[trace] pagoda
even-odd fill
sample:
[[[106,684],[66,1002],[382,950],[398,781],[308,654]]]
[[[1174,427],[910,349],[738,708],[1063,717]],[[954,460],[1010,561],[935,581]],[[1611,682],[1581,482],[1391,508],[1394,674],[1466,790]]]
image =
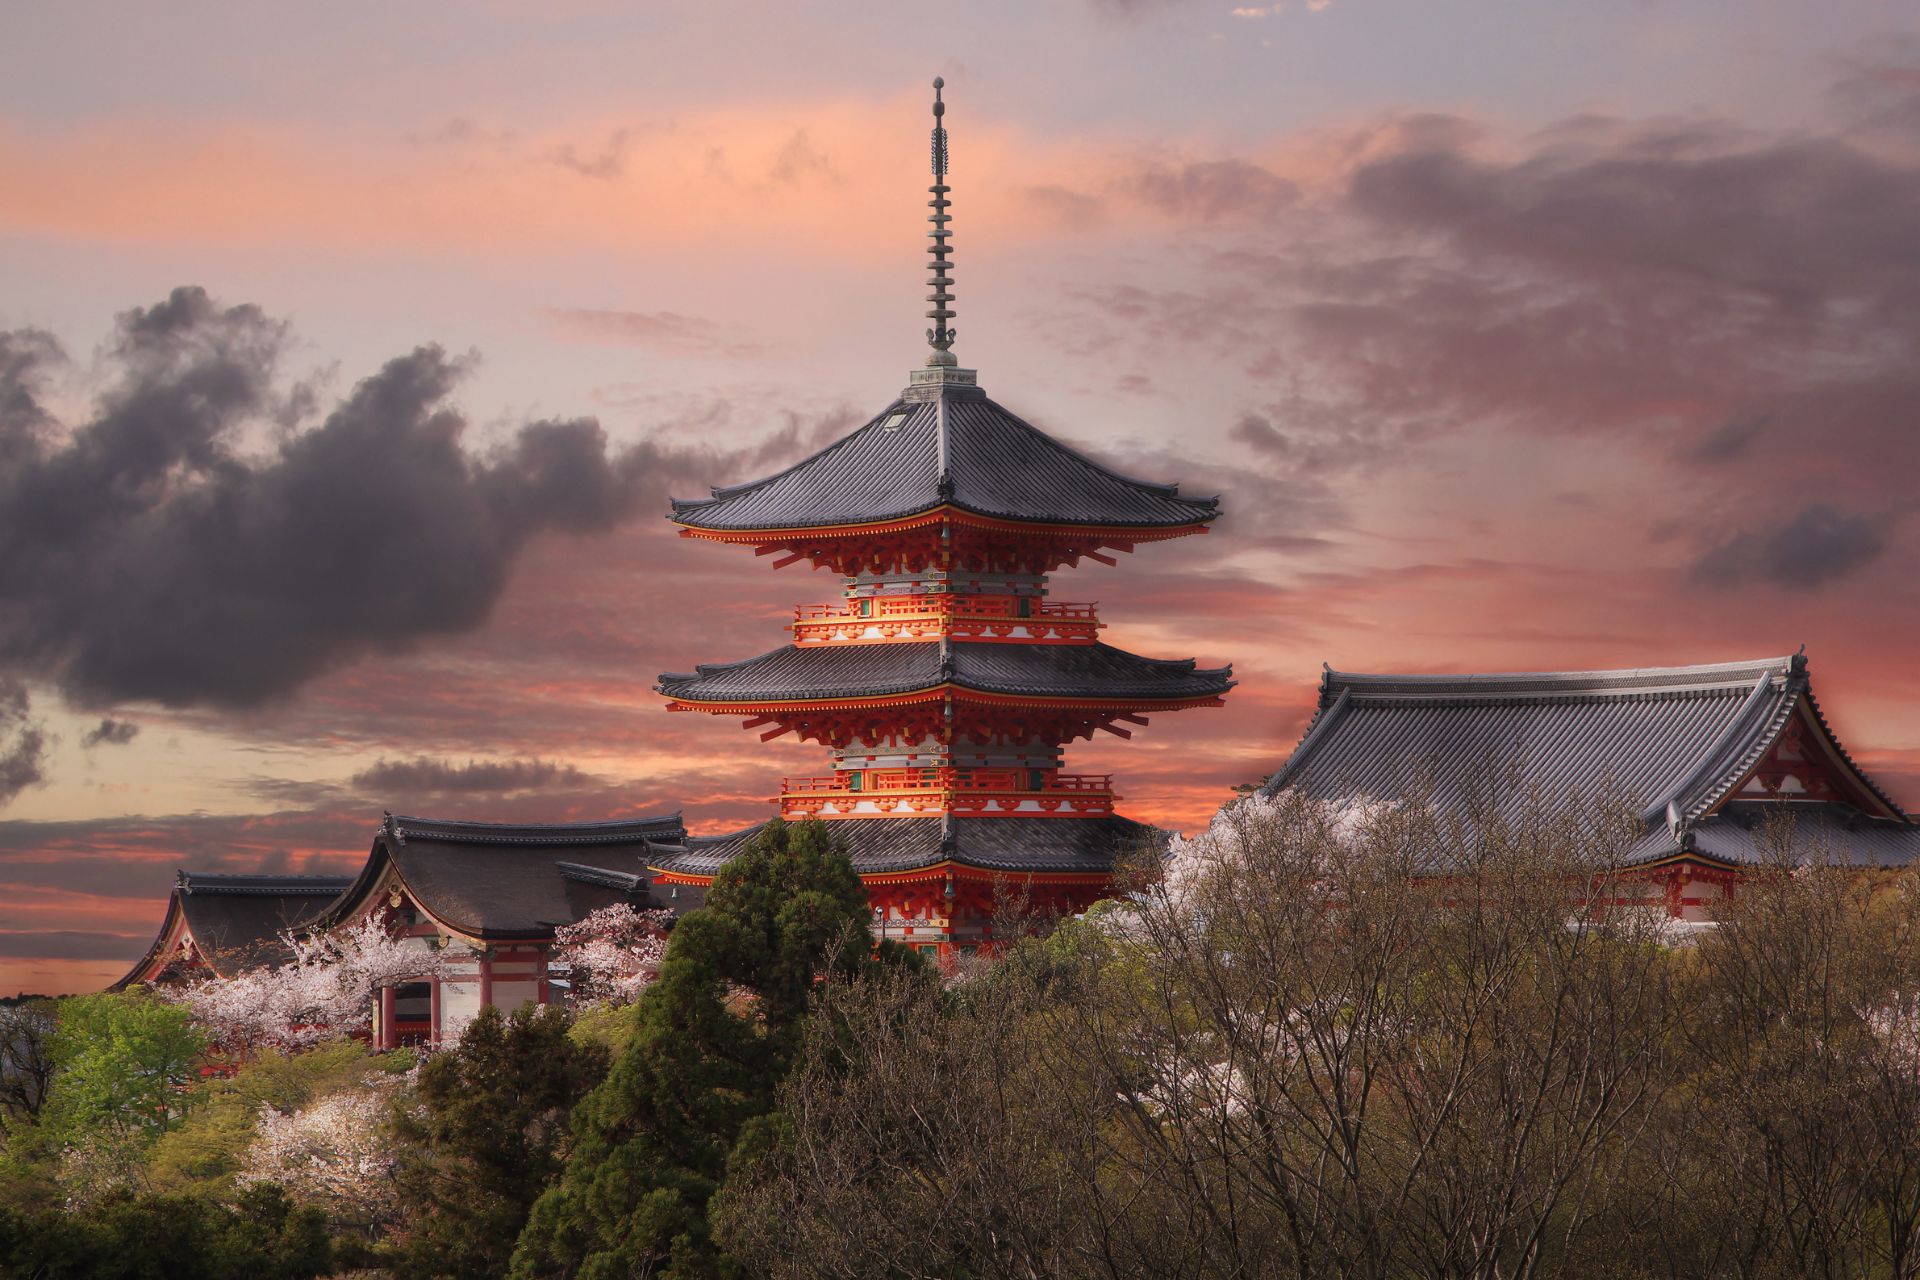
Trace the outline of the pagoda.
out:
[[[1126,738],[1153,713],[1219,705],[1233,683],[1230,668],[1202,669],[1191,659],[1150,659],[1102,643],[1096,606],[1052,599],[1047,575],[1088,558],[1109,565],[1142,544],[1207,532],[1219,502],[1117,474],[1053,439],[993,401],[955,357],[945,108],[934,80],[928,357],[893,403],[847,437],[775,475],[672,504],[681,536],[749,547],[779,567],[805,562],[845,580],[839,600],[797,609],[789,643],[757,657],[659,678],[670,710],[736,717],[766,740],[793,733],[832,751],[831,772],[783,780],[776,802],[785,819],[819,818],[835,825],[874,903],[875,932],[943,956],[989,939],[996,895],[1009,881],[1039,910],[1074,911],[1107,894],[1122,854],[1155,845],[1164,833],[1118,815],[1112,777],[1064,771],[1063,746],[1101,731]],[[689,840],[652,867],[660,885],[702,886],[759,828]]]

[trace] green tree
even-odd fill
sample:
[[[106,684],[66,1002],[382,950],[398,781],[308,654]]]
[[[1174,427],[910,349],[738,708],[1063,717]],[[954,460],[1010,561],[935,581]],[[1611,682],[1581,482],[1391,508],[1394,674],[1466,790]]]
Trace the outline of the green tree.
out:
[[[295,1207],[277,1187],[257,1186],[244,1191],[231,1206],[188,1195],[151,1195],[109,1201],[86,1212],[51,1210],[35,1212],[0,1206],[0,1274],[46,1280],[307,1280],[330,1271],[333,1259],[320,1213]]]
[[[570,1147],[569,1114],[582,1097],[605,1076],[610,1056],[603,1046],[570,1037],[571,1018],[563,1007],[524,1005],[506,1018],[489,1006],[465,1030],[456,1049],[434,1056],[422,1067],[411,1105],[398,1109],[394,1132],[399,1141],[397,1179],[408,1231],[395,1260],[399,1274],[410,1277],[491,1277],[503,1274],[533,1202],[558,1174]]]
[[[54,1071],[40,1123],[49,1137],[67,1144],[103,1130],[153,1135],[175,1126],[190,1105],[204,1042],[185,1009],[140,991],[76,996],[60,1002],[49,1048]]]
[[[659,979],[634,1007],[635,1035],[605,1081],[574,1113],[575,1150],[561,1178],[536,1204],[514,1259],[514,1276],[604,1280],[642,1274],[687,1279],[740,1273],[712,1240],[708,1213],[737,1143],[756,1143],[754,1122],[765,1120],[795,1052],[799,1026],[817,979],[829,969],[852,975],[872,963],[866,897],[841,845],[817,820],[792,826],[776,820],[716,876],[705,905],[674,928]]]
[[[46,1049],[51,1068],[44,1103],[35,1123],[17,1125],[9,1136],[5,1180],[12,1183],[31,1170],[57,1175],[63,1197],[82,1205],[145,1186],[143,1162],[156,1137],[179,1124],[199,1093],[198,1066],[204,1043],[183,1009],[141,991],[69,997],[58,1003]]]

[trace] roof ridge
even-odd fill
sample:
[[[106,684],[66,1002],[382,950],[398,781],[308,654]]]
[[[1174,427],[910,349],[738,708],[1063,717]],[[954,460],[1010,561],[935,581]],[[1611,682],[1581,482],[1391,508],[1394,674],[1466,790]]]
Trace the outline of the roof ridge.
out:
[[[233,896],[318,895],[336,896],[353,882],[355,875],[325,874],[226,873],[192,872],[183,870],[178,873],[176,888],[188,894],[196,893]]]
[[[564,879],[622,889],[631,892],[647,883],[647,877],[639,874],[569,862],[554,862],[554,866]]]
[[[1757,679],[1785,684],[1794,678],[1790,659],[1771,661],[1716,664],[1681,667],[1554,672],[1498,672],[1455,675],[1432,673],[1358,673],[1327,670],[1321,683],[1321,701],[1337,691],[1350,690],[1363,700],[1410,704],[1417,702],[1531,704],[1597,699],[1744,696]]]
[[[390,824],[394,837],[403,845],[411,841],[455,843],[469,838],[496,844],[515,844],[528,846],[609,843],[631,837],[645,842],[648,836],[684,829],[681,812],[663,815],[566,823],[509,823],[394,815]]]
[[[1710,781],[1716,783],[1705,791],[1708,805],[1716,792],[1725,792],[1730,768],[1736,776],[1777,735],[1798,694],[1788,689],[1777,706],[1768,707],[1769,694],[1774,693],[1771,675],[1763,675],[1752,686],[1737,713],[1728,722],[1719,737],[1702,752],[1693,767],[1643,810],[1643,818],[1651,823],[1664,811],[1676,840],[1699,814],[1702,797],[1693,794]],[[1734,763],[1730,766],[1726,760],[1731,752]]]
[[[1785,679],[1793,671],[1793,657],[1787,657],[1685,666],[1543,671],[1436,673],[1351,672],[1327,669],[1323,680],[1327,688],[1364,686],[1370,684],[1395,684],[1486,688],[1490,690],[1532,682],[1571,685],[1586,681],[1603,681],[1651,683],[1666,680],[1704,679],[1719,675],[1725,679],[1710,683],[1747,685],[1762,672]]]

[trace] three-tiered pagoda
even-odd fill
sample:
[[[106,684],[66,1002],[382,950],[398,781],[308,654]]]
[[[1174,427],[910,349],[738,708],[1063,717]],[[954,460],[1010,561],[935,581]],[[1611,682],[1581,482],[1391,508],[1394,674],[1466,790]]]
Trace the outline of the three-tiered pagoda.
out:
[[[937,954],[970,949],[988,936],[998,882],[1009,880],[1037,907],[1073,911],[1106,894],[1121,854],[1156,842],[1156,830],[1118,815],[1112,777],[1064,772],[1063,746],[1101,731],[1127,738],[1154,713],[1221,704],[1232,670],[1140,656],[1102,643],[1095,605],[1052,600],[1047,575],[1088,558],[1109,565],[1141,544],[1206,532],[1219,503],[1111,472],[997,405],[955,357],[943,82],[935,79],[928,358],[893,403],[845,439],[773,476],[673,505],[682,536],[750,547],[779,567],[804,562],[845,579],[840,600],[797,609],[790,643],[754,658],[660,677],[670,710],[737,717],[766,740],[792,733],[832,750],[831,773],[785,780],[777,801],[782,817],[832,821],[872,897],[877,931]],[[702,885],[755,834],[758,826],[720,837],[693,838],[654,868],[658,884]]]

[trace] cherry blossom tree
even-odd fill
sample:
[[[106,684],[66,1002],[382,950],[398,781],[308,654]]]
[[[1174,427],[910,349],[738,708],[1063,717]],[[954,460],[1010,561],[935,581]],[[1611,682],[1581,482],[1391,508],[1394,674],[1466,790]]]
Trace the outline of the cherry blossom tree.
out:
[[[564,969],[569,1003],[575,1006],[631,1004],[656,977],[666,952],[666,934],[672,923],[672,912],[660,909],[639,909],[627,904],[614,904],[594,911],[576,923],[555,930],[555,969]]]
[[[329,1095],[290,1113],[265,1106],[258,1116],[255,1139],[248,1149],[239,1179],[242,1184],[268,1182],[282,1186],[296,1201],[322,1209],[332,1221],[370,1234],[397,1221],[400,1210],[394,1178],[395,1156],[386,1127],[393,1096],[402,1078],[372,1076],[360,1087]]]
[[[445,952],[425,946],[420,939],[391,936],[384,922],[372,915],[332,930],[282,935],[294,958],[279,968],[261,967],[243,971],[230,978],[213,977],[190,983],[173,993],[220,1046],[236,1052],[259,1048],[300,1049],[333,1037],[364,1023],[370,1017],[370,1002],[379,988],[399,982],[431,979],[446,970]]]

